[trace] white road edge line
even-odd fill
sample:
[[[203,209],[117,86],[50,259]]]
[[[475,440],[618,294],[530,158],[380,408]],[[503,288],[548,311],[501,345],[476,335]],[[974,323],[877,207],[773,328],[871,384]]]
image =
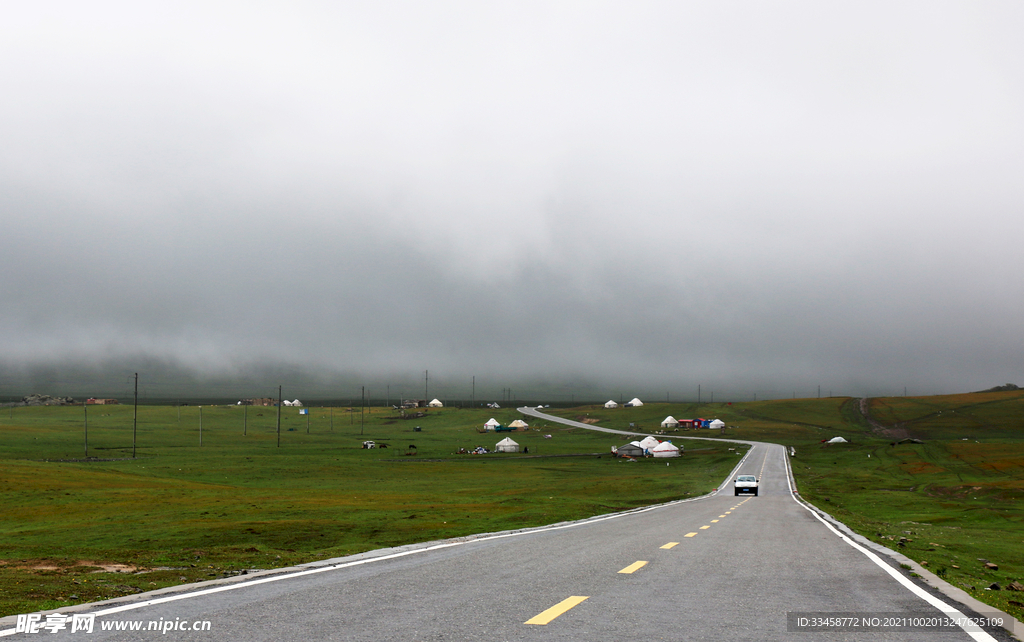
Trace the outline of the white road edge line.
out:
[[[784,446],[779,446],[783,451],[783,455],[786,466],[786,477],[790,497],[800,506],[809,512],[831,531],[856,550],[860,552],[886,572],[902,585],[913,593],[951,618],[959,622],[962,629],[975,640],[982,642],[996,642],[995,638],[976,625],[970,623],[966,616],[957,609],[937,598],[921,588],[880,559],[877,555],[858,544],[830,524],[817,513],[795,497],[792,485],[790,463]]]

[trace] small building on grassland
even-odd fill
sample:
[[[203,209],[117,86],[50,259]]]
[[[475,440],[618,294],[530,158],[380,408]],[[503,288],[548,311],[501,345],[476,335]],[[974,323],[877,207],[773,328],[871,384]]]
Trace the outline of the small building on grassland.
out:
[[[116,399],[104,399],[90,398],[86,400],[86,404],[91,405],[118,405],[119,401]]]
[[[510,438],[506,437],[495,445],[495,452],[519,452],[519,444]]]
[[[644,452],[641,447],[633,443],[629,443],[615,449],[615,452],[618,457],[632,457],[636,458],[644,456]]]
[[[648,452],[654,448],[661,442],[657,439],[652,436],[648,436],[639,442],[639,446],[646,452],[644,453]]]
[[[666,441],[661,443],[650,451],[652,455],[657,458],[678,457],[680,454],[680,448],[675,446],[670,442]]]
[[[276,406],[278,400],[270,398],[253,398],[249,399],[244,399],[240,401],[238,405],[267,406]]]

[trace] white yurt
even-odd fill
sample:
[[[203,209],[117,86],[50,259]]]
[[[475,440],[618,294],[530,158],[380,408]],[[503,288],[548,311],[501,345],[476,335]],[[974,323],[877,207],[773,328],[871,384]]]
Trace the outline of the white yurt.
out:
[[[484,424],[484,428],[489,431],[495,430],[500,424],[495,418],[491,418]]]
[[[427,404],[430,407],[434,407],[436,408],[443,407],[443,403],[439,400],[435,398]]]
[[[293,404],[291,401],[287,400],[283,400],[283,405],[289,407],[293,406]]]
[[[841,436],[837,436],[826,442],[831,444],[836,443],[848,443],[848,441],[842,437]]]
[[[637,407],[645,405],[642,402],[639,398],[635,397],[628,403],[632,406]]]
[[[495,452],[519,452],[519,444],[507,437],[506,438],[497,443],[495,447]]]
[[[661,443],[655,438],[651,436],[648,436],[639,442],[639,446],[646,451],[651,450],[657,446]]]
[[[721,429],[725,427],[725,423],[719,419],[714,419],[716,420],[711,421],[708,427],[711,429]]]
[[[667,441],[661,443],[651,451],[654,457],[678,457],[680,454],[679,448]]]
[[[523,429],[528,428],[528,424],[521,419],[517,419],[509,424],[510,427],[518,429]]]
[[[609,409],[616,408],[618,407],[618,403],[612,400],[608,400],[604,405],[604,407]]]
[[[667,416],[661,423],[661,427],[666,428],[674,428],[678,427],[679,423],[675,418],[671,416]]]

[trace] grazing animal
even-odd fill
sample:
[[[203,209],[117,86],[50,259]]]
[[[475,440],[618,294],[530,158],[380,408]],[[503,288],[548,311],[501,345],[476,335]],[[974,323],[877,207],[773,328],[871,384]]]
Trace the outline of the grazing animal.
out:
[[[379,444],[378,447],[383,449],[384,448],[388,448],[388,444],[387,444],[381,443],[383,444]]]
[[[409,447],[409,449],[416,449],[416,446],[414,444],[410,444]]]

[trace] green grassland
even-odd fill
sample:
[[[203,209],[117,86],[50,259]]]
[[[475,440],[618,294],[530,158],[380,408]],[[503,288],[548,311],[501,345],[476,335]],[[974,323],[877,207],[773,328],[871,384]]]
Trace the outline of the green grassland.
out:
[[[777,400],[737,404],[649,404],[635,408],[605,409],[599,405],[552,412],[568,418],[598,420],[597,426],[654,431],[668,414],[679,418],[720,418],[728,424],[723,437],[768,441],[794,447],[793,470],[801,496],[874,541],[899,551],[978,598],[1024,620],[1024,593],[1004,590],[1012,580],[1024,583],[1024,391],[871,399],[867,409],[874,426],[860,412],[858,400],[849,398]],[[848,444],[824,444],[835,435],[849,439]],[[998,565],[998,570],[986,570],[983,559]],[[700,434],[718,436],[718,431],[702,430]],[[1003,590],[984,590],[997,582]],[[679,432],[693,436],[699,431]]]
[[[133,449],[133,409],[129,406],[88,407],[88,459],[85,450],[86,409],[79,407],[19,407],[0,411],[0,615],[46,609],[237,573],[243,570],[271,568],[410,543],[560,522],[701,494],[718,485],[738,459],[729,445],[710,442],[688,443],[688,454],[671,462],[648,460],[628,464],[609,455],[610,446],[623,441],[611,435],[537,422],[527,431],[507,435],[529,449],[529,454],[456,455],[459,448],[493,447],[505,434],[480,434],[477,429],[491,416],[506,424],[520,415],[513,410],[432,409],[423,417],[404,419],[390,409],[311,408],[305,417],[295,408],[283,408],[279,447],[276,408],[139,406]],[[362,449],[364,439],[389,444],[387,449]]]
[[[479,434],[477,428],[492,415],[505,425],[519,416],[514,410],[430,410],[425,418],[399,419],[393,411],[377,408],[360,418],[359,410],[311,408],[309,423],[292,408],[283,409],[281,446],[277,447],[276,408],[249,408],[229,407],[203,407],[203,445],[199,446],[199,408],[139,407],[137,459],[131,459],[131,407],[89,408],[90,462],[84,459],[83,408],[21,408],[0,411],[0,498],[0,613],[24,612],[218,576],[252,568],[269,568],[413,542],[557,522],[700,494],[715,486],[736,461],[736,453],[712,440],[724,437],[776,442],[796,448],[791,461],[801,495],[874,541],[898,550],[979,598],[1022,619],[1024,594],[1004,589],[1011,581],[1024,579],[1024,391],[941,396],[872,399],[867,406],[873,424],[861,414],[859,401],[851,398],[793,399],[731,404],[657,404],[608,410],[599,405],[549,410],[552,414],[636,433],[657,432],[664,416],[722,418],[727,429],[667,432],[711,440],[685,443],[687,454],[667,467],[657,460],[623,463],[606,455],[624,437],[534,422],[530,431],[510,434],[531,454],[455,455],[458,448],[492,447],[505,434]],[[111,561],[148,571],[139,574],[94,572]],[[390,444],[387,450],[360,449],[366,439]],[[980,558],[998,564],[998,570],[986,570]],[[822,443],[839,434],[848,444]],[[995,581],[1005,590],[983,590]]]

